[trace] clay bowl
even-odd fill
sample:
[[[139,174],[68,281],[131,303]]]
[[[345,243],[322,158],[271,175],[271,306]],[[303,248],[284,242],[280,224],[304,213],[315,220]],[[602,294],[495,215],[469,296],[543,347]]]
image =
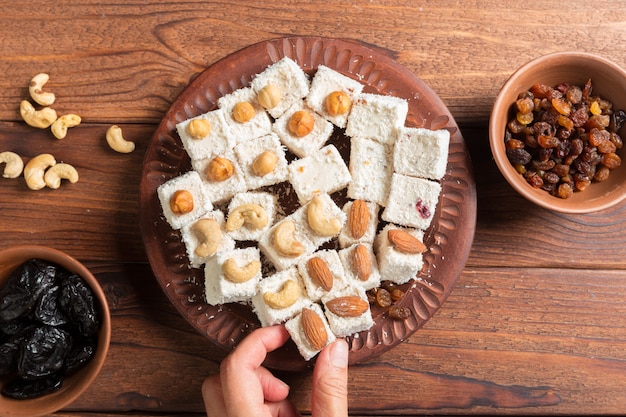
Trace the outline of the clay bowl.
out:
[[[563,213],[588,213],[608,208],[622,201],[626,196],[626,161],[618,168],[612,170],[607,180],[600,182],[594,182],[584,190],[574,192],[573,196],[565,199],[552,195],[548,192],[531,186],[522,175],[518,173],[507,157],[504,137],[507,124],[515,114],[513,108],[519,94],[530,89],[534,84],[541,83],[554,87],[563,82],[583,87],[590,78],[593,86],[592,94],[612,102],[614,110],[626,110],[626,71],[617,65],[601,57],[592,54],[579,52],[560,52],[541,56],[527,63],[513,73],[501,88],[492,109],[489,126],[490,147],[497,166],[510,185],[522,196],[541,207]],[[624,149],[618,149],[616,153],[623,159],[625,155]],[[622,136],[626,133],[626,129],[622,128],[618,133]]]
[[[54,249],[40,246],[20,246],[10,248],[0,251],[0,290],[4,287],[11,273],[22,264],[33,258],[50,262],[64,268],[70,272],[81,276],[93,292],[99,310],[101,324],[98,335],[98,342],[95,354],[84,366],[73,373],[66,376],[60,389],[55,392],[35,398],[27,399],[14,399],[0,394],[0,415],[7,417],[27,416],[34,417],[48,415],[66,407],[82,394],[90,385],[97,376],[105,361],[109,347],[111,331],[110,315],[104,292],[97,281],[88,269],[75,259],[64,253]],[[0,389],[9,381],[9,377],[0,377]]]

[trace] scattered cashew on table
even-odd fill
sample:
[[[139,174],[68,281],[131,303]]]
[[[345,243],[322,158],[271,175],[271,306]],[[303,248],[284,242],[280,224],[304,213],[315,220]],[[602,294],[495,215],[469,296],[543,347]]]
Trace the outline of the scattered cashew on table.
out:
[[[76,183],[79,178],[78,172],[74,166],[66,163],[57,164],[53,155],[47,153],[36,155],[25,164],[21,156],[14,152],[6,151],[0,153],[0,165],[5,164],[4,170],[2,174],[3,178],[17,178],[23,174],[28,188],[36,191],[47,187],[53,189],[59,188],[63,179],[67,180],[71,183]],[[42,107],[38,109],[28,100],[21,100],[20,105],[20,114],[22,118],[29,126],[41,129],[50,128],[53,135],[59,140],[65,138],[69,128],[77,126],[83,121],[78,114],[64,114],[59,117],[56,111],[50,107],[56,101],[56,95],[51,92],[42,90],[51,77],[46,73],[39,73],[32,78],[29,85],[29,95],[34,102]],[[120,153],[129,153],[135,150],[135,144],[125,139],[119,126],[113,125],[106,131],[106,140],[111,149]]]

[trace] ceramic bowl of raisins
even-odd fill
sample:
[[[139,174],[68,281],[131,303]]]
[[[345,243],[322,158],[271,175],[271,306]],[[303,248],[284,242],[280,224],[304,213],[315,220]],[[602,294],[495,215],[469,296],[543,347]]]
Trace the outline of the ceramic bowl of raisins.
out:
[[[525,198],[544,208],[564,213],[590,213],[608,208],[626,199],[626,165],[623,141],[626,131],[626,70],[601,56],[582,52],[557,52],[533,59],[514,72],[503,85],[492,108],[489,127],[490,145],[495,162],[508,183]]]
[[[111,330],[109,309],[104,293],[97,280],[85,266],[72,257],[58,250],[40,246],[18,246],[0,251],[0,415],[5,417],[24,416],[33,417],[47,415],[67,407],[87,389],[96,377],[104,364],[109,347]]]

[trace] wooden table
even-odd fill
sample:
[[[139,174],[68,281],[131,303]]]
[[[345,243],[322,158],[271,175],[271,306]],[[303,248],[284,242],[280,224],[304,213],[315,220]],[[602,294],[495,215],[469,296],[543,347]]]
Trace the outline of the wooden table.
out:
[[[495,1],[355,1],[322,5],[309,2],[199,1],[104,2],[59,0],[55,2],[3,1],[0,5],[0,151],[12,150],[27,159],[45,151],[79,168],[80,182],[54,190],[30,191],[22,179],[0,179],[0,249],[19,244],[41,244],[61,249],[87,263],[104,287],[112,313],[113,335],[107,363],[91,388],[58,416],[158,416],[198,416],[204,413],[200,392],[201,381],[216,370],[224,354],[200,335],[172,307],[150,270],[139,229],[138,190],[144,152],[159,121],[190,79],[217,60],[253,43],[286,35],[308,35],[349,38],[375,45],[428,83],[446,103],[461,128],[474,164],[478,201],[476,233],[469,259],[448,300],[426,326],[394,349],[349,370],[350,410],[353,415],[493,414],[608,414],[626,411],[626,305],[623,300],[626,289],[626,203],[592,215],[566,215],[549,212],[524,201],[506,184],[489,155],[487,125],[490,108],[500,86],[517,67],[540,54],[565,50],[593,51],[626,67],[626,7],[621,2]],[[19,102],[27,97],[30,78],[41,71],[51,74],[48,89],[57,93],[56,111],[81,114],[84,122],[61,140],[24,124],[19,115]],[[310,373],[283,375],[292,387],[291,398],[304,414],[310,412]],[[111,153],[103,138],[111,124],[122,125],[126,137],[135,141],[138,149],[128,155]]]

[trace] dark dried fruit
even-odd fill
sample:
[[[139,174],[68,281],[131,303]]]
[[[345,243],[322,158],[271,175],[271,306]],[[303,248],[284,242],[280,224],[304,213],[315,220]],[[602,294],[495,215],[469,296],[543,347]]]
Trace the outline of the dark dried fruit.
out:
[[[34,313],[35,317],[42,323],[53,326],[59,326],[65,324],[68,320],[65,314],[61,311],[59,303],[60,286],[56,285],[42,295],[37,304]]]
[[[0,320],[7,321],[23,316],[31,310],[35,305],[40,295],[53,285],[55,278],[55,268],[36,259],[32,259],[13,271],[8,280],[5,286],[0,293]]]
[[[390,292],[383,288],[379,288],[376,293],[376,301],[377,305],[383,308],[387,308],[391,306],[392,304],[392,300]]]
[[[532,157],[530,153],[523,149],[517,148],[513,149],[507,149],[506,153],[509,160],[512,164],[526,165],[531,161]]]
[[[2,394],[8,397],[19,399],[26,399],[39,397],[56,391],[61,388],[63,376],[60,372],[37,380],[29,380],[19,377],[16,378],[6,384],[2,389]]]
[[[78,326],[80,334],[84,336],[91,336],[96,334],[99,326],[98,317],[92,292],[82,279],[77,275],[68,275],[61,283],[61,290],[59,302],[62,309],[67,315],[72,323]]]
[[[613,153],[608,153],[603,155],[601,161],[602,165],[603,165],[609,169],[614,169],[618,168],[621,164],[621,159],[617,154]]]
[[[554,86],[535,84],[527,91],[521,93],[511,108],[509,120],[504,138],[507,157],[517,172],[521,174],[532,187],[543,190],[562,198],[569,198],[574,192],[586,189],[595,181],[602,181],[608,178],[609,171],[621,166],[621,157],[616,153],[624,146],[619,131],[626,120],[626,111],[613,109],[613,104],[605,99],[592,95],[593,87],[590,79],[582,86],[574,86],[564,82]]]
[[[58,390],[65,375],[78,369],[94,356],[97,345],[97,333],[100,326],[100,319],[91,290],[81,278],[55,265],[39,260],[30,260],[19,267],[12,273],[0,295],[0,375],[9,376],[9,381],[3,386],[2,394],[17,399],[38,397]]]
[[[403,298],[404,296],[404,291],[398,288],[396,288],[390,291],[391,297],[394,302],[399,300]]]
[[[60,371],[63,367],[65,359],[70,350],[72,341],[69,333],[59,328],[50,326],[43,326],[35,329],[24,343],[18,364],[18,371],[21,377],[31,380],[44,377]]]
[[[17,370],[17,363],[22,346],[20,338],[16,337],[6,342],[0,346],[0,375],[9,375]]]
[[[409,308],[396,305],[392,305],[389,309],[388,311],[389,313],[389,317],[393,319],[394,320],[404,320],[410,317],[411,316],[411,312]]]
[[[97,344],[97,339],[88,339],[80,343],[76,344],[66,359],[65,365],[66,367],[66,373],[69,374],[73,372],[81,367],[89,361],[94,355],[96,350]]]

